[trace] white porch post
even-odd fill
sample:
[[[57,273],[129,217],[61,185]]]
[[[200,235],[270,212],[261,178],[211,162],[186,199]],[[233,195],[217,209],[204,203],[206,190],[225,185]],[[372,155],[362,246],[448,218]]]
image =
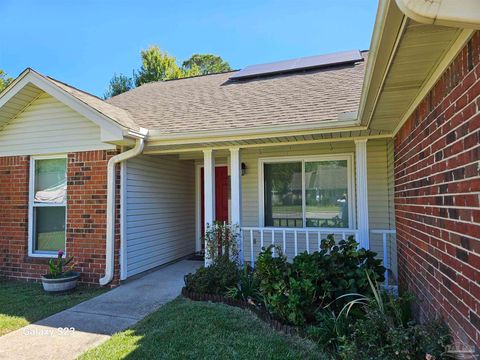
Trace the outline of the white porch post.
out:
[[[212,149],[203,150],[204,154],[204,220],[205,230],[207,230],[208,225],[213,225],[215,218],[215,166],[214,153]],[[211,263],[211,259],[207,251],[207,247],[205,245],[205,266],[209,266]]]
[[[359,242],[360,246],[369,250],[369,230],[368,201],[367,178],[367,139],[362,139],[360,140],[355,140],[356,154],[356,183],[357,219],[358,237],[357,242]]]
[[[240,150],[237,146],[236,148],[230,148],[230,173],[231,181],[230,179],[231,193],[231,222],[232,226],[238,226],[238,231],[237,235],[238,243],[240,262],[243,262],[242,246],[240,226],[241,226],[241,169]]]

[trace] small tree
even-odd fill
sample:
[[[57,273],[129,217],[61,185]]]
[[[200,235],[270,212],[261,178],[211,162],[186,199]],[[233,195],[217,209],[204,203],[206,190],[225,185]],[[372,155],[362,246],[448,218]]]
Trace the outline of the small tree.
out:
[[[104,96],[105,99],[115,96],[128,91],[135,87],[132,78],[129,77],[122,74],[118,74],[117,76],[116,72],[110,81],[108,89]]]
[[[141,51],[142,65],[138,72],[135,75],[135,82],[136,86],[155,81],[159,81],[172,79],[176,79],[182,77],[182,73],[176,62],[176,58],[165,52],[162,52],[158,46],[151,46],[147,49]]]

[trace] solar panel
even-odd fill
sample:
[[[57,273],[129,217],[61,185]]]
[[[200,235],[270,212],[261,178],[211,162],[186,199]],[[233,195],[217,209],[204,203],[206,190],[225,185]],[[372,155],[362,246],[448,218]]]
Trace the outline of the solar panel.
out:
[[[306,69],[318,68],[335,65],[351,63],[363,60],[359,50],[351,50],[350,51],[346,51],[329,54],[306,57],[270,63],[254,65],[248,66],[232,75],[229,79],[237,79],[267,75],[278,73],[291,72]]]

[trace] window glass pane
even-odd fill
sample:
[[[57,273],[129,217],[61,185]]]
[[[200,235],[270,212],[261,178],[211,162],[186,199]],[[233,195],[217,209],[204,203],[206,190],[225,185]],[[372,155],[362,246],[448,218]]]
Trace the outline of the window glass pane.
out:
[[[265,222],[265,226],[288,227],[303,227],[302,202],[302,164],[298,162],[293,163],[279,163],[265,164],[264,166]]]
[[[348,179],[347,160],[341,160],[337,161],[329,161],[305,162],[305,185],[306,207],[306,227],[323,227],[346,228],[349,226],[348,212]]]
[[[34,250],[39,251],[50,251],[65,250],[65,225],[66,221],[65,216],[65,206],[55,206],[53,207],[34,207],[33,211],[34,221],[33,230]]]
[[[35,173],[34,200],[35,202],[56,203],[63,203],[66,199],[66,189],[67,185],[66,172],[66,161],[65,157],[60,159],[53,159],[35,160]]]

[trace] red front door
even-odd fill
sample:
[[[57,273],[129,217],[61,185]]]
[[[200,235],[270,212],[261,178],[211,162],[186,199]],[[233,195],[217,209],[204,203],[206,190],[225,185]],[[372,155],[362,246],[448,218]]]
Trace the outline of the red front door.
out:
[[[215,167],[215,220],[222,222],[228,222],[228,190],[229,186],[228,177],[228,169],[225,165],[220,167]],[[204,223],[204,169],[202,166],[201,171],[201,217],[202,235],[205,232]]]

